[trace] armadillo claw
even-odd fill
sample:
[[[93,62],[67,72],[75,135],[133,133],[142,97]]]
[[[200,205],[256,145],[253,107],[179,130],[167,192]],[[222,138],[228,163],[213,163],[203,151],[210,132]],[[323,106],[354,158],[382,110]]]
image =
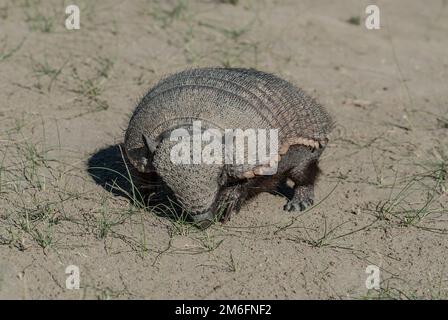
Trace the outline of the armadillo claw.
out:
[[[307,209],[309,207],[313,205],[313,200],[311,199],[299,201],[294,199],[289,201],[288,201],[286,205],[284,206],[284,210],[287,211],[291,212],[296,211],[303,211]]]

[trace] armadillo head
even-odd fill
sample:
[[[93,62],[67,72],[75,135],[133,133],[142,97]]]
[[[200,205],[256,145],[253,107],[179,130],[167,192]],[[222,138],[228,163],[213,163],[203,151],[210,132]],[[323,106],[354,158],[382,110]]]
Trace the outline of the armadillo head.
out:
[[[136,122],[129,126],[125,138],[125,149],[129,160],[136,169],[141,172],[150,172],[155,171],[172,191],[183,208],[200,227],[205,227],[207,223],[212,221],[217,212],[216,200],[219,189],[224,183],[225,176],[221,174],[225,165],[221,163],[217,164],[203,163],[202,160],[195,164],[192,147],[187,154],[188,162],[184,156],[179,162],[178,138],[191,136],[192,128],[188,123],[167,130],[158,135],[158,139],[151,139],[151,132],[145,131],[145,127]],[[178,136],[174,132],[179,133],[178,129],[182,133]],[[190,146],[190,139],[186,145]]]
[[[183,207],[190,215],[196,223],[201,223],[205,221],[212,221],[216,212],[214,212],[214,205],[219,189],[223,164],[196,164],[192,163],[188,164],[179,163],[179,160],[174,159],[176,151],[175,147],[176,143],[168,139],[164,139],[158,144],[153,157],[153,165],[158,174],[173,192],[177,199]]]

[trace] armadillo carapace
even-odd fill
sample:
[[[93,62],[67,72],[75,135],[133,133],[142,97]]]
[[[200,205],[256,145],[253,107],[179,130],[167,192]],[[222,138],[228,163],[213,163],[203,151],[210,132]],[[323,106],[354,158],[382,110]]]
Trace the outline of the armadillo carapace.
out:
[[[126,132],[124,146],[130,162],[140,172],[156,172],[195,222],[202,227],[207,227],[220,214],[227,218],[232,211],[238,211],[245,200],[260,192],[273,191],[289,179],[294,182],[294,195],[283,208],[289,211],[302,210],[313,204],[315,182],[319,173],[318,160],[328,141],[328,135],[333,125],[332,119],[323,107],[297,87],[274,75],[250,69],[222,68],[201,68],[183,71],[164,78],[143,97],[132,115]],[[267,144],[276,150],[270,150],[268,162],[259,159],[251,162],[232,162],[234,155],[221,162],[207,163],[203,161],[180,162],[172,158],[178,153],[180,140],[191,136],[191,140],[185,140],[193,146],[187,157],[193,159],[195,137],[201,136],[202,140],[196,146],[201,154],[206,149],[205,145],[212,140],[210,132],[222,132],[223,155],[229,152],[223,148],[236,139],[224,140],[224,132],[238,132],[275,132],[276,144]],[[243,145],[248,149],[253,141],[245,137]],[[244,159],[248,159],[248,151],[244,150]],[[198,132],[195,126],[199,123],[201,127]]]

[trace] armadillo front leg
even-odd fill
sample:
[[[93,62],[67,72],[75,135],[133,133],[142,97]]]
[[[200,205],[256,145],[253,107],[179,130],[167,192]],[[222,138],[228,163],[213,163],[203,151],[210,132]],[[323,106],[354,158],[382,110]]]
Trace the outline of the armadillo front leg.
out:
[[[300,161],[296,162],[296,164],[290,171],[288,176],[294,183],[294,192],[293,196],[284,207],[284,210],[291,211],[302,211],[314,204],[314,186],[320,171],[318,167],[318,159],[313,155],[308,155],[301,153],[300,157]]]

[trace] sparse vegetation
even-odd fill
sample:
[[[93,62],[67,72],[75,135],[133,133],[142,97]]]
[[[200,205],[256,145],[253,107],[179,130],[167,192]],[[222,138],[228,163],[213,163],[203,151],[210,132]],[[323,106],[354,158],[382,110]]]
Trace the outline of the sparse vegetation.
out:
[[[361,18],[359,17],[361,16],[353,16],[351,17],[346,21],[350,24],[355,25],[360,25]]]
[[[42,89],[42,84],[41,86],[40,79],[43,77],[49,78],[48,79],[47,91],[50,92],[54,83],[57,79],[60,74],[61,74],[62,70],[67,63],[67,62],[63,63],[59,68],[55,68],[49,65],[49,64],[46,58],[42,63],[40,62],[33,61],[33,71],[38,80],[39,81],[35,84],[35,88]]]
[[[420,167],[424,171],[405,178],[402,183],[402,187],[397,185],[398,176],[391,188],[388,199],[384,200],[378,201],[374,209],[374,213],[378,219],[388,221],[394,221],[402,226],[413,226],[417,225],[426,217],[437,214],[443,214],[445,210],[439,201],[446,195],[447,175],[446,157],[440,155],[437,160],[426,161],[415,165],[416,168]]]
[[[0,50],[0,62],[1,62],[9,58],[21,48],[25,40],[24,38],[16,47],[15,47],[9,50],[6,49],[6,38],[5,38],[1,41],[2,43],[2,47]]]
[[[176,0],[173,5],[168,8],[162,4],[158,1],[151,6],[151,11],[149,11],[149,15],[161,23],[162,28],[165,28],[171,25],[174,21],[185,18],[188,13],[188,2],[184,0]]]
[[[239,0],[219,0],[219,2],[227,4],[236,5],[239,3]]]
[[[55,22],[53,17],[42,14],[39,10],[37,5],[28,7],[25,11],[25,19],[31,31],[38,31],[44,33],[50,33],[54,31]]]
[[[107,58],[100,57],[95,59],[95,69],[96,73],[92,76],[81,76],[77,68],[75,67],[72,68],[72,73],[73,77],[77,84],[77,88],[72,90],[74,92],[78,94],[83,99],[87,100],[88,103],[94,107],[93,110],[90,110],[82,114],[107,110],[109,108],[109,104],[106,100],[101,98],[103,91],[103,86],[110,76],[113,66],[113,61]]]

